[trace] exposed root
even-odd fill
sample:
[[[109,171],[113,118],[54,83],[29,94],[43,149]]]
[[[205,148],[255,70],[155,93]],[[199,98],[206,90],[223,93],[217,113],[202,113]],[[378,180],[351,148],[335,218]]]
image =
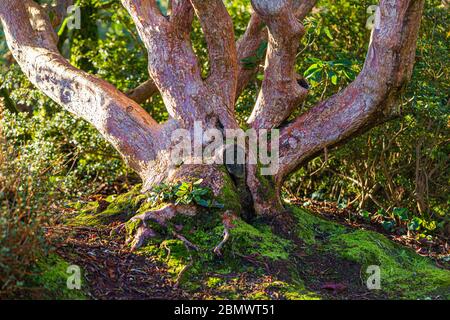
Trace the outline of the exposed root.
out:
[[[156,232],[147,226],[147,221],[151,220],[165,227],[167,226],[167,222],[178,214],[193,216],[197,213],[197,209],[195,206],[187,205],[181,205],[169,204],[160,209],[143,213],[144,214],[137,215],[130,219],[131,222],[140,221],[141,224],[134,235],[126,239],[126,244],[131,244],[131,251],[141,248],[145,241],[156,236]],[[191,243],[183,236],[173,232],[174,236],[183,241],[186,245],[198,251],[198,247]],[[111,234],[115,234],[121,232],[124,228],[126,224],[123,224],[118,226],[111,231]]]
[[[224,223],[224,228],[223,237],[222,241],[213,249],[213,251],[216,255],[220,256],[222,255],[221,250],[225,243],[229,240],[230,236],[229,228]]]
[[[223,224],[224,228],[223,237],[222,241],[213,249],[213,251],[216,255],[221,256],[222,254],[221,250],[230,237],[230,229],[234,227],[233,222],[233,221],[236,217],[233,213],[233,212],[228,210],[224,213],[223,218]]]
[[[184,275],[189,268],[193,266],[193,260],[192,260],[188,263],[190,264],[185,265],[181,271],[179,273],[175,281],[175,287],[177,288],[179,285],[183,275]]]
[[[111,230],[109,235],[112,237],[113,236],[118,235],[124,231],[126,226],[125,223],[122,223],[118,225],[112,229]]]

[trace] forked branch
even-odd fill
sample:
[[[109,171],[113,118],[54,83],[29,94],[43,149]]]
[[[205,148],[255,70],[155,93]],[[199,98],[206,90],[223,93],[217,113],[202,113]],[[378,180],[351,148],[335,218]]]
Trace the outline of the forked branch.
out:
[[[264,47],[264,42],[268,41],[268,33],[266,25],[259,15],[255,12],[253,12],[244,35],[239,40],[237,43],[238,57],[239,62],[238,71],[238,84],[236,97],[239,97],[245,88],[255,76],[259,69],[258,51]],[[293,10],[294,8],[296,18],[301,22],[313,8],[317,2],[317,0],[293,0]],[[251,58],[253,62],[250,66],[245,63],[245,60]]]
[[[206,112],[202,105],[205,98],[205,91],[197,58],[193,51],[191,43],[189,38],[184,30],[180,30],[179,26],[162,15],[154,0],[122,0],[123,5],[129,12],[148,51],[148,67],[149,73],[160,93],[170,116],[186,127],[190,127],[196,119],[201,119]]]
[[[233,22],[222,0],[191,0],[202,27],[207,42],[210,64],[210,74],[206,82],[209,89],[213,91],[217,97],[223,98],[223,102],[229,111],[234,114],[234,106],[237,82],[237,54],[234,36]]]
[[[392,113],[392,109],[398,102],[402,89],[411,76],[415,58],[416,42],[423,8],[424,0],[382,0],[379,7],[380,21],[373,31],[371,42],[363,69],[354,82],[342,91],[304,113],[294,122],[283,129],[280,136],[280,170],[276,178],[280,182],[287,175],[307,160],[321,152],[325,148],[329,148],[342,142],[351,137],[366,131],[387,117]]]

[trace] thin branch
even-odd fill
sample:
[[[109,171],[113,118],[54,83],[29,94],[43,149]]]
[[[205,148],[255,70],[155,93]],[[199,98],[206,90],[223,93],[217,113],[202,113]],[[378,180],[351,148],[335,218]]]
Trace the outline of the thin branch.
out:
[[[158,89],[152,79],[149,79],[141,84],[137,87],[127,92],[126,95],[137,103],[141,104],[145,102],[158,92]]]

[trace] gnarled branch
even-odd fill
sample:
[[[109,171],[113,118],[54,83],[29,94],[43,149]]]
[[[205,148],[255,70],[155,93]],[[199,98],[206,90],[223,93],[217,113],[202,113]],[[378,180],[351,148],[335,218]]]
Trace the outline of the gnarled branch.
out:
[[[237,54],[234,35],[233,23],[222,0],[191,0],[202,27],[207,42],[210,64],[210,74],[206,82],[208,89],[212,91],[216,97],[222,98],[222,102],[230,113],[234,115],[234,108],[237,80]]]
[[[191,127],[193,122],[204,118],[206,113],[204,103],[206,89],[201,78],[201,74],[197,58],[193,51],[190,39],[180,32],[179,28],[168,19],[162,15],[154,0],[122,0],[123,5],[130,13],[134,21],[140,36],[148,50],[148,66],[149,74],[160,92],[170,116],[178,121],[182,126]]]
[[[258,71],[260,61],[256,61],[255,66],[251,67],[246,66],[243,62],[245,59],[250,57],[257,58],[257,54],[258,50],[268,38],[268,34],[266,26],[264,22],[255,11],[253,12],[244,35],[237,41],[238,59],[240,62],[238,67],[238,84],[236,97],[239,97],[245,88],[254,77]],[[318,0],[294,0],[294,7],[295,15],[298,20],[302,21],[315,5]]]

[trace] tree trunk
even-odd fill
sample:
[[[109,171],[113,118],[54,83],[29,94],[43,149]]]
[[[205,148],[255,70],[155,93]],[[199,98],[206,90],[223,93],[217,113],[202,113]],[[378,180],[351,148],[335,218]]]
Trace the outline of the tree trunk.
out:
[[[94,125],[143,179],[143,192],[163,182],[170,183],[194,179],[203,179],[202,185],[210,188],[218,199],[224,202],[225,209],[249,218],[255,215],[273,218],[284,212],[280,194],[281,187],[287,176],[325,149],[339,145],[389,118],[405,85],[411,76],[414,63],[416,42],[424,0],[381,0],[365,64],[362,71],[353,83],[327,100],[313,106],[288,125],[282,124],[305,99],[308,92],[294,68],[298,46],[298,38],[304,34],[304,28],[299,19],[304,17],[315,4],[316,0],[252,0],[254,10],[245,35],[235,44],[232,20],[221,0],[172,0],[170,17],[163,16],[154,0],[121,0],[134,21],[140,36],[148,51],[148,69],[151,80],[125,95],[105,81],[73,67],[59,53],[56,45],[57,39],[47,14],[41,6],[30,0],[1,0],[0,15],[8,44],[18,64],[33,83],[61,106]],[[264,41],[268,42],[262,87],[248,123],[258,136],[271,129],[278,129],[281,137],[272,143],[279,144],[279,170],[272,175],[262,175],[260,162],[249,162],[251,151],[246,148],[248,161],[237,166],[221,164],[174,164],[170,154],[177,145],[171,140],[173,131],[179,129],[196,138],[196,123],[207,129],[222,132],[239,129],[234,110],[235,101],[256,72],[259,60],[251,70],[243,67],[242,58],[256,56]],[[204,80],[190,40],[190,31],[195,14],[199,19],[207,42],[211,72]],[[160,92],[170,117],[166,123],[157,123],[133,98],[140,102],[147,100],[156,90]],[[165,211],[171,216],[179,210],[190,213],[192,209],[172,206]],[[275,145],[266,142],[258,148],[270,148]],[[202,139],[202,146],[209,142]]]

